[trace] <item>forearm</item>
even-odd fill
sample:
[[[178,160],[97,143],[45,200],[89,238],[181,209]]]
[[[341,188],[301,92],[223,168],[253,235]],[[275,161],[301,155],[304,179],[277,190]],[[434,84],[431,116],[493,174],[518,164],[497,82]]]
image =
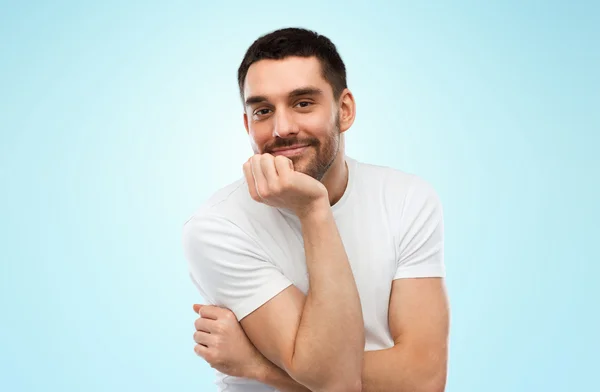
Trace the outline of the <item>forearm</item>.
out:
[[[295,342],[295,350],[292,360],[292,369],[303,376],[300,381],[312,389],[328,388],[336,389],[340,380],[346,388],[355,389],[353,379],[359,387],[365,340],[361,305],[353,274],[341,239],[331,211],[328,205],[326,209],[321,209],[301,220],[307,266],[309,277],[309,287]]]
[[[388,349],[364,352],[362,379],[362,392],[386,392],[443,391],[446,377],[445,364],[439,372],[434,372],[419,364],[419,360],[413,360],[414,356],[396,346]],[[286,372],[269,362],[257,375],[256,379],[260,382],[274,387],[283,392],[306,392],[310,390],[290,377]]]
[[[429,354],[418,349],[404,346],[398,345],[388,349],[365,352],[362,376],[362,392],[440,392],[444,390],[446,377],[446,366],[444,358],[434,358]]]

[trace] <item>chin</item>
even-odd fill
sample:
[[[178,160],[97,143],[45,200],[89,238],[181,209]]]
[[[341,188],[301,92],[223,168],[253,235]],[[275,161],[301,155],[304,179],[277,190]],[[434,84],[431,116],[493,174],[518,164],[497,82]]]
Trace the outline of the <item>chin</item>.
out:
[[[310,168],[314,166],[314,161],[315,157],[308,155],[305,154],[301,155],[288,158],[291,160],[294,165],[294,170],[299,171],[305,174],[309,174],[306,172],[310,170]]]

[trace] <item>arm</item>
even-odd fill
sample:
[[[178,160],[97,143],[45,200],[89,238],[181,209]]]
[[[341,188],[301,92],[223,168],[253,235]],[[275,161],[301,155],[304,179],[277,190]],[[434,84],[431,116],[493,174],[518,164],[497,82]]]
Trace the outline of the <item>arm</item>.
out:
[[[362,392],[439,392],[445,389],[447,363],[447,341],[449,326],[449,310],[443,280],[439,278],[426,278],[424,279],[398,279],[393,282],[389,319],[390,328],[395,344],[392,348],[365,352],[362,376]],[[272,363],[265,362],[255,375],[257,381],[276,387],[283,392],[307,391],[299,384],[295,383],[287,374]]]
[[[397,271],[392,284],[388,321],[391,334],[395,345],[388,349],[368,352],[364,353],[364,362],[362,376],[363,391],[432,392],[443,391],[445,387],[447,362],[447,344],[449,328],[449,308],[443,280],[444,273],[443,252],[443,218],[442,207],[436,194],[429,184],[415,178],[413,185],[407,194],[402,211],[397,216],[401,217],[403,230],[399,234]],[[280,373],[273,373],[271,378],[282,377]],[[273,380],[265,379],[264,382],[268,383]]]
[[[392,287],[388,316],[389,329],[395,345],[392,348],[366,354],[364,383],[366,390],[387,391],[436,392],[445,390],[447,362],[447,345],[449,329],[449,307],[444,285],[444,231],[442,206],[436,193],[430,184],[414,176],[411,185],[404,199],[401,211],[397,245],[398,253],[398,264]]]
[[[391,295],[389,319],[390,329],[395,345],[389,349],[369,352],[365,353],[363,376],[363,391],[381,391],[439,392],[445,390],[447,362],[447,345],[449,326],[449,309],[443,281],[439,278],[425,278],[423,279],[399,279],[394,281]]]
[[[284,276],[260,245],[241,228],[225,218],[206,213],[189,221],[184,228],[184,247],[193,278],[204,297],[214,305],[230,309],[241,322],[250,341],[267,359],[281,368],[295,380],[314,391],[339,391],[350,392],[360,390],[362,361],[365,341],[361,305],[353,275],[331,211],[326,188],[318,181],[302,173],[295,172],[290,160],[282,156],[275,157],[266,154],[253,156],[243,167],[251,197],[256,201],[275,207],[290,208],[300,218],[310,285],[307,297]],[[219,357],[219,336],[209,332],[221,329],[214,324],[197,333],[197,352],[210,363]]]
[[[306,254],[309,267],[311,287],[308,298],[296,287],[291,284],[242,230],[223,218],[208,216],[192,219],[184,227],[184,247],[190,266],[191,277],[203,296],[215,306],[194,306],[201,317],[195,321],[195,351],[217,370],[230,375],[258,379],[269,378],[269,383],[281,390],[293,392],[304,390],[302,384],[314,391],[360,391],[360,377],[364,344],[362,312],[349,265],[343,266],[347,260],[333,222],[330,215],[324,213],[324,218],[309,218],[304,225]],[[329,282],[325,279],[314,279],[324,272],[337,278]],[[328,231],[337,235],[337,240],[327,237]],[[328,295],[333,296],[333,301],[323,300]],[[317,230],[310,230],[313,224],[317,225]]]
[[[365,339],[361,304],[351,268],[330,207],[327,191],[323,184],[308,175],[294,171],[292,162],[284,156],[254,155],[243,167],[251,197],[256,201],[272,206],[291,208],[300,220],[310,287],[305,300],[297,287],[291,286],[243,319],[241,323],[251,341],[265,357],[285,371],[298,382],[315,391],[360,391],[361,380],[360,376]]]
[[[300,383],[315,391],[324,390],[336,390],[345,391],[360,390],[360,380],[364,343],[362,312],[357,291],[345,251],[328,204],[326,209],[318,210],[301,221],[310,286],[306,297],[293,285],[241,321],[241,325],[250,339],[262,354]],[[276,377],[283,375],[278,372],[271,372]]]

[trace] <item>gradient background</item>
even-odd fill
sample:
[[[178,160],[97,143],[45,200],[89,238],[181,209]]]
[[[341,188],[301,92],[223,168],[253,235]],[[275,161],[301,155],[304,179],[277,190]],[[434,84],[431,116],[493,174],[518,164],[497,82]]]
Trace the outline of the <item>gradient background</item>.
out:
[[[423,176],[436,187],[445,208],[447,281],[453,310],[448,391],[570,391],[595,389],[600,347],[598,226],[600,191],[598,147],[600,126],[600,7],[592,2],[506,1],[493,5],[482,2],[327,2],[214,2],[192,1],[148,2],[6,2],[0,10],[0,306],[0,391],[215,391],[213,370],[193,353],[193,303],[202,301],[188,277],[181,244],[181,225],[212,192],[241,176],[241,164],[252,154],[243,127],[235,73],[246,49],[259,35],[287,25],[312,28],[332,38],[348,67],[349,84],[357,99],[358,117],[348,136],[348,155],[367,162],[391,166]]]

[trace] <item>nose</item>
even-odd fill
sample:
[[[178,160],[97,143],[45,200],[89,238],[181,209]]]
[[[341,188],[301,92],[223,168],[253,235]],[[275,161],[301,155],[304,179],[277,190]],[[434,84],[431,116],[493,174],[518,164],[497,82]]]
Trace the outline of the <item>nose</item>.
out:
[[[285,138],[289,136],[294,135],[298,133],[298,126],[294,121],[292,115],[288,111],[284,110],[279,110],[275,112],[274,116],[273,137]]]

